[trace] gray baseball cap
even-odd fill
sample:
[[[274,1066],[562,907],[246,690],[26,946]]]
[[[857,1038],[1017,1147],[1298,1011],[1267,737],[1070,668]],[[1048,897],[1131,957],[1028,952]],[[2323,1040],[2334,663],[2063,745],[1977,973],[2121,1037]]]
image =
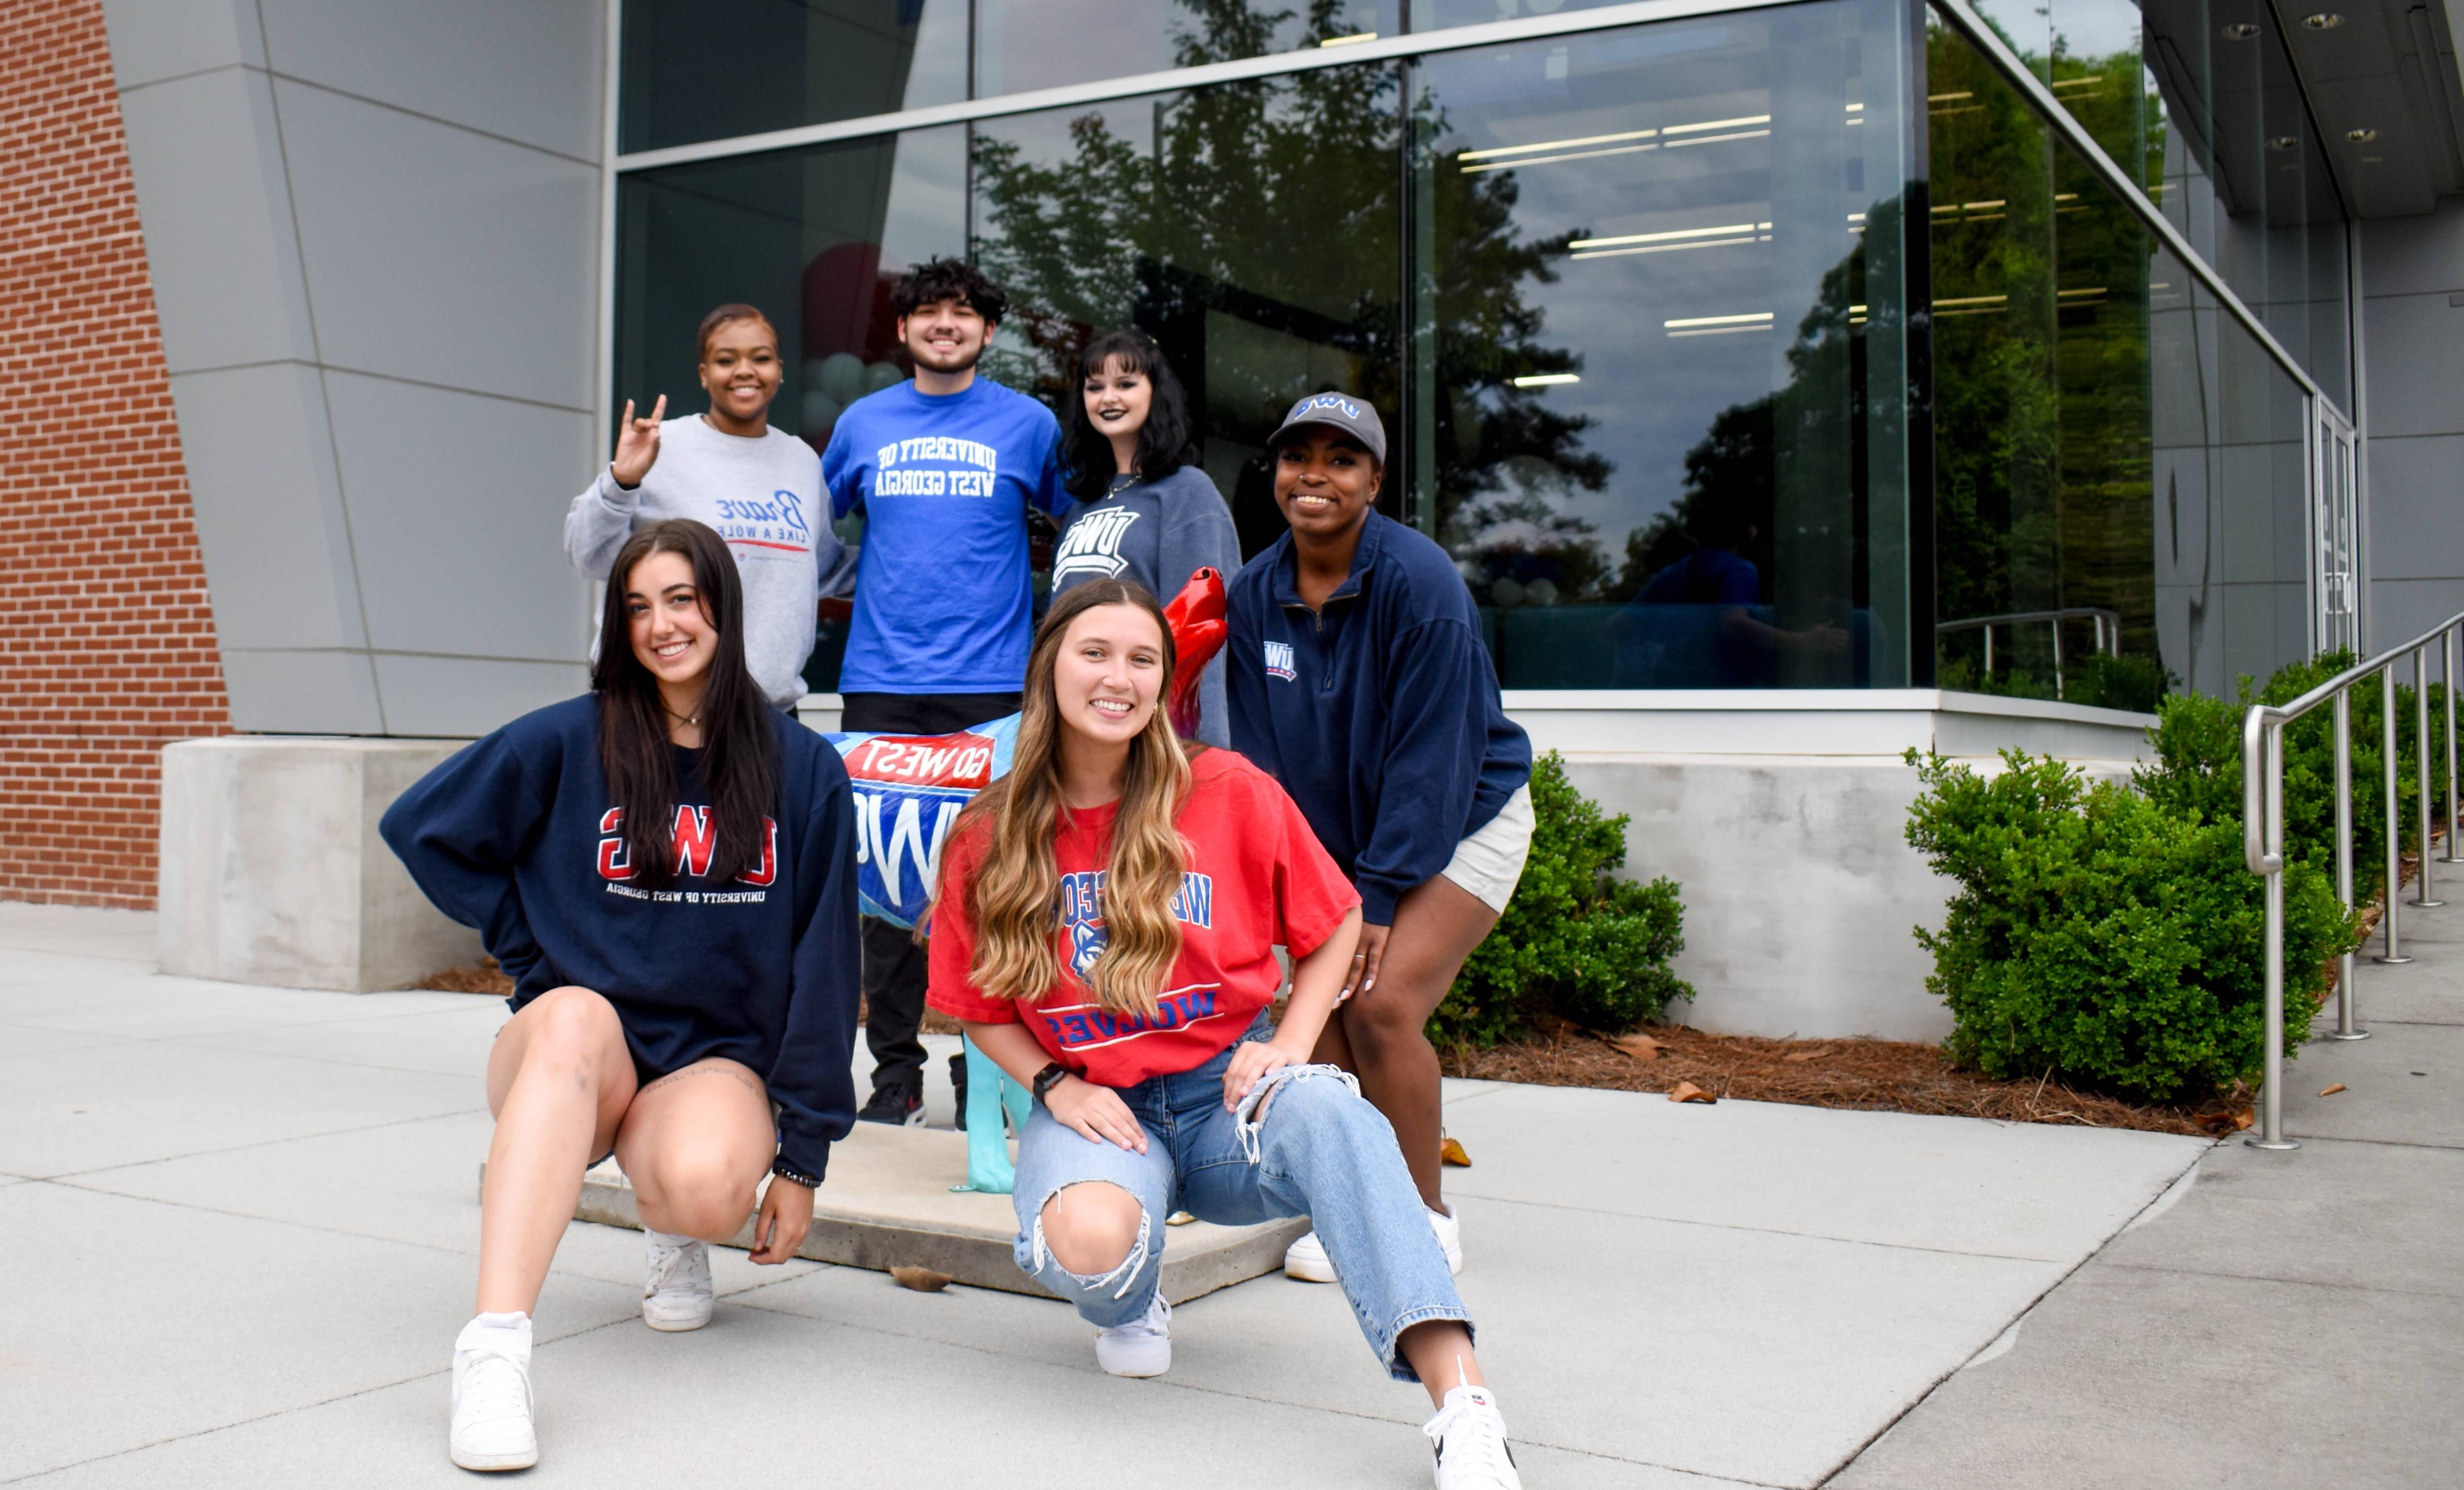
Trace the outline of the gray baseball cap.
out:
[[[1331,390],[1310,395],[1295,403],[1268,441],[1270,448],[1279,448],[1296,431],[1309,426],[1322,426],[1341,431],[1358,441],[1382,467],[1386,459],[1386,438],[1378,412],[1367,400]]]

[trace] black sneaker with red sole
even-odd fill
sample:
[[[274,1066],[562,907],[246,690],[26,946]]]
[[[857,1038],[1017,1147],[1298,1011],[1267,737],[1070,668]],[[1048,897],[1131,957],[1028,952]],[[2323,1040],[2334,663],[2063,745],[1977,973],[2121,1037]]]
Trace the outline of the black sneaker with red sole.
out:
[[[901,1082],[877,1085],[868,1101],[857,1115],[858,1121],[896,1125],[921,1125],[926,1122],[920,1085]]]

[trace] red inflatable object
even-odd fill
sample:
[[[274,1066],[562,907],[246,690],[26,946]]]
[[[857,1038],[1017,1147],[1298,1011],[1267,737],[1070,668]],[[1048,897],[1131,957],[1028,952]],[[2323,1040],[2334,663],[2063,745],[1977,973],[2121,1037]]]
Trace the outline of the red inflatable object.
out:
[[[1168,701],[1170,717],[1177,732],[1187,739],[1197,734],[1199,708],[1199,685],[1203,670],[1221,649],[1226,636],[1224,581],[1221,571],[1211,567],[1196,569],[1180,592],[1165,608],[1166,619],[1174,640],[1177,661],[1176,674]]]

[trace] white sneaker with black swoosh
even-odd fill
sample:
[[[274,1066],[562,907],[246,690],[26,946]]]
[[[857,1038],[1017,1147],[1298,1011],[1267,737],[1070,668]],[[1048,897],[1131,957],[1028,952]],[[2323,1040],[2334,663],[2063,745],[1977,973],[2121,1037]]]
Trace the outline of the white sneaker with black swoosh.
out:
[[[1521,1490],[1521,1481],[1507,1441],[1506,1429],[1493,1396],[1485,1387],[1462,1386],[1447,1392],[1443,1406],[1422,1427],[1434,1445],[1436,1490]]]

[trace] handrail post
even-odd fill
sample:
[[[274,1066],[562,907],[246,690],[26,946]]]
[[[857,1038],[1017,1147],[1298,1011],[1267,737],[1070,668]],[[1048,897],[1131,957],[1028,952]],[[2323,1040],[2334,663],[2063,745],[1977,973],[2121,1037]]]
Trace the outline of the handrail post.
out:
[[[2064,698],[2062,637],[2061,618],[2057,614],[2050,622],[2052,633],[2052,651],[2054,677],[2057,701]]]
[[[2458,833],[2456,707],[2457,635],[2455,628],[2450,626],[2442,632],[2441,642],[2446,736],[2445,748],[2447,783],[2447,849],[2440,861],[2453,864],[2464,861],[2457,857]]]
[[[2413,960],[2401,953],[2399,922],[2400,881],[2400,815],[2394,660],[2391,656],[2380,671],[2382,698],[2382,738],[2385,835],[2384,950],[2373,959],[2382,965],[2402,965]]]
[[[1983,635],[1983,675],[1988,681],[1992,678],[1994,661],[1993,654],[1992,624],[1989,621],[1979,628]]]
[[[2446,903],[2434,898],[2431,866],[2432,799],[2431,793],[2429,710],[2430,676],[2429,652],[2426,644],[2414,650],[2413,658],[2416,688],[2416,783],[2419,870],[2417,895],[2409,903],[2419,907],[2437,908]]]
[[[2353,814],[2349,690],[2339,690],[2333,701],[2336,879],[2340,902],[2349,914],[2354,902]],[[2350,1041],[2368,1038],[2368,1032],[2356,1028],[2354,1002],[2355,949],[2348,945],[2339,958],[2337,1027],[2328,1038]]]
[[[2245,1140],[2250,1146],[2274,1150],[2295,1149],[2301,1145],[2283,1135],[2281,1107],[2284,1032],[2283,971],[2284,891],[2282,792],[2283,723],[2271,720],[2263,727],[2263,826],[2267,871],[2264,876],[2265,919],[2265,970],[2263,1018],[2263,1052],[2258,1133]]]

